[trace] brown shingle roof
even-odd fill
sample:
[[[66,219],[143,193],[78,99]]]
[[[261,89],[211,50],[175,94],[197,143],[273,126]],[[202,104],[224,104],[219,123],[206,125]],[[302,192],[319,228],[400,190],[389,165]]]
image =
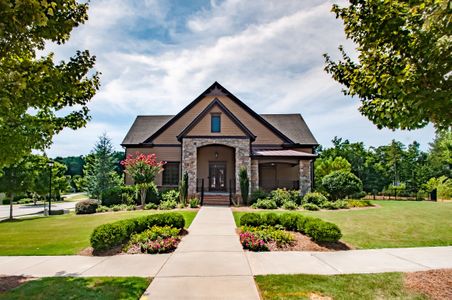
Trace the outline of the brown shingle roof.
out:
[[[260,114],[263,118],[277,129],[295,143],[300,144],[316,145],[318,144],[301,115],[299,114]],[[143,143],[148,138],[171,119],[174,115],[152,115],[150,116],[138,116],[124,139],[121,145],[135,145]]]

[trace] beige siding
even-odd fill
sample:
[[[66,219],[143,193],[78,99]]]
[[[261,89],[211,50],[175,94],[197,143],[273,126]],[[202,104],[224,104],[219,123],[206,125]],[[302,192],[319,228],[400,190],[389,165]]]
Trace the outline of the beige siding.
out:
[[[245,135],[243,131],[225,114],[221,110],[218,106],[214,106],[198,123],[188,132],[187,136],[243,136]],[[219,113],[221,116],[221,128],[220,132],[214,133],[211,132],[211,113]]]
[[[160,161],[180,162],[181,158],[181,147],[151,147],[147,148],[126,148],[126,155],[130,154],[135,155],[138,151],[138,153],[149,154],[156,154],[156,159]],[[155,182],[158,186],[162,186],[162,175],[161,173],[157,175]],[[126,176],[126,184],[131,184],[132,182],[129,176]]]
[[[197,103],[192,109],[187,112],[179,119],[154,140],[154,143],[159,144],[174,144],[178,142],[176,137],[181,133],[184,128],[190,124],[197,115],[211,103],[216,97],[257,137],[254,144],[281,144],[283,141],[266,127],[244,110],[236,103],[226,96],[207,96]]]

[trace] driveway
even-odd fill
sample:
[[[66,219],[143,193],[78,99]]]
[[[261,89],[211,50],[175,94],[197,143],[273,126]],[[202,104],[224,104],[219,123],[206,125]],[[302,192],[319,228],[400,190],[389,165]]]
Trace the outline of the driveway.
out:
[[[26,215],[42,214],[44,210],[44,205],[42,204],[37,205],[29,204],[17,204],[13,206],[13,217],[25,216]],[[51,207],[53,210],[58,209],[74,209],[76,202],[61,202],[59,203],[54,203]],[[0,220],[4,219],[9,218],[9,214],[10,206],[8,205],[0,205]],[[48,207],[48,202],[45,206]]]

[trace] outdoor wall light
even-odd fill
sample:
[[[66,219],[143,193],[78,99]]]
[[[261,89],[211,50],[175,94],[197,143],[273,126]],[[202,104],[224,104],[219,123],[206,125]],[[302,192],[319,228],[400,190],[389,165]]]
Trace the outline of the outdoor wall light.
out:
[[[219,157],[219,153],[217,152],[214,153],[216,159],[217,158]]]

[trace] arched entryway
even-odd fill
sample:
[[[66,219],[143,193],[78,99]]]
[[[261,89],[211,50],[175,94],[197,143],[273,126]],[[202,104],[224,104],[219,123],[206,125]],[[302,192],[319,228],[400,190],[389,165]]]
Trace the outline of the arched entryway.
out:
[[[232,147],[216,144],[208,145],[197,148],[197,173],[198,181],[203,181],[204,190],[207,192],[228,192],[230,188],[235,186],[235,149]]]

